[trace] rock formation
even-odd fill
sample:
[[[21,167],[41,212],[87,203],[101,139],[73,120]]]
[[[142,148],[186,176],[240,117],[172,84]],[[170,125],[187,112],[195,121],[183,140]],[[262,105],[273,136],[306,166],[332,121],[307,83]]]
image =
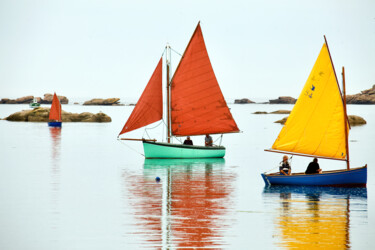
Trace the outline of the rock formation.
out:
[[[346,100],[347,104],[375,104],[375,85],[373,85],[372,88],[367,90],[361,91],[361,93],[353,95],[348,95],[346,96]]]
[[[364,118],[354,115],[348,115],[348,119],[350,124],[350,126],[358,126],[363,125],[367,123]],[[288,117],[284,117],[283,119],[273,122],[275,123],[279,123],[283,125],[284,125]]]
[[[235,102],[233,103],[238,104],[245,104],[256,103],[246,98],[242,98],[244,99],[235,99]]]
[[[269,114],[267,112],[263,111],[257,111],[253,113],[251,114]]]
[[[83,105],[120,105],[119,102],[120,98],[109,98],[107,99],[94,99],[84,102]]]
[[[32,110],[25,110],[12,114],[3,120],[13,121],[36,122],[49,122],[49,116],[50,108],[44,108],[40,107]],[[86,112],[78,114],[79,113],[73,113],[62,111],[62,121],[65,122],[111,122],[111,118],[107,115],[101,112],[96,114]]]
[[[264,111],[259,111],[252,113],[255,114],[290,114],[291,111],[287,110],[279,110],[275,111],[269,113]]]
[[[44,94],[44,98],[43,98],[41,103],[44,104],[50,104],[52,103],[53,95],[53,94],[46,93],[48,94]],[[58,98],[61,104],[68,104],[69,102],[68,98],[64,96],[57,95]]]
[[[288,96],[281,96],[277,99],[269,100],[269,103],[272,104],[295,104],[296,100],[295,98]]]
[[[4,98],[0,100],[0,104],[28,104],[34,101],[34,96],[30,96],[32,95],[28,96],[22,97],[15,99]],[[35,97],[36,101],[39,103],[46,104],[50,104],[52,103],[53,95],[51,94],[45,94],[43,99],[40,97]],[[69,100],[64,96],[58,96],[59,99],[61,104],[68,104]]]

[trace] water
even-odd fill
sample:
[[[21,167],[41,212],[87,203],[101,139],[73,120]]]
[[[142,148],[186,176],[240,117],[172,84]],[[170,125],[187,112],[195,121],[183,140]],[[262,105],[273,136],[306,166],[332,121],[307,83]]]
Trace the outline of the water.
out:
[[[63,109],[70,112],[103,112],[112,117],[112,123],[99,124],[79,123],[64,123],[62,130],[49,128],[46,123],[21,123],[0,121],[0,249],[106,249],[215,248],[238,249],[278,249],[301,248],[374,249],[375,243],[370,237],[375,235],[374,200],[375,182],[373,148],[372,144],[375,138],[375,107],[348,105],[348,113],[360,115],[368,121],[367,125],[350,130],[350,154],[352,167],[368,164],[368,188],[345,189],[329,188],[265,188],[260,173],[277,167],[282,155],[262,151],[271,146],[282,126],[273,122],[285,115],[252,115],[256,111],[274,111],[280,109],[291,109],[292,105],[229,105],[242,133],[225,135],[222,143],[227,147],[227,154],[224,159],[202,160],[146,160],[139,154],[143,152],[141,143],[116,141],[116,137],[133,107],[126,106],[110,107],[63,105]],[[0,118],[20,110],[27,109],[28,105],[0,105]],[[311,158],[293,157],[293,171],[304,171]],[[345,168],[345,164],[337,161],[319,160],[322,170]],[[159,139],[164,130],[160,127],[147,132],[153,138]],[[144,129],[129,133],[128,137],[139,138],[144,134]],[[203,137],[192,137],[195,144],[203,144]]]

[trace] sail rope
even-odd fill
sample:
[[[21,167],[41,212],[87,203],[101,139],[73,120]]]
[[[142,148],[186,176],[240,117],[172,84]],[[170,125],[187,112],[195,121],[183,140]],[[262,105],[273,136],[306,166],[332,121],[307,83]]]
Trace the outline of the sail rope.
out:
[[[145,157],[145,155],[139,152],[135,149],[126,144],[124,141],[118,139],[122,145],[123,145],[127,147],[137,153]]]
[[[156,126],[149,128],[145,128],[144,132],[142,136],[142,139],[145,134],[148,136],[148,139],[152,139],[151,138],[148,133],[147,131],[150,130],[157,128],[159,126],[161,126],[159,125],[165,122],[162,120],[161,119],[161,123],[160,121]]]
[[[276,167],[264,172],[265,173],[267,173],[274,170],[275,169],[280,167],[278,166]],[[291,165],[292,165],[291,162],[292,164],[293,155],[292,155],[289,160],[290,164]]]
[[[172,51],[181,56],[182,58],[182,54],[181,54],[175,50],[171,47],[170,46],[171,51]]]

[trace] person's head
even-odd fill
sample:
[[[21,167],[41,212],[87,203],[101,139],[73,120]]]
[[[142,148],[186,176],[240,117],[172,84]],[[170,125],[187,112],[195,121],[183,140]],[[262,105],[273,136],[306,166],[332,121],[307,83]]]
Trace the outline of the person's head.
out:
[[[206,134],[206,137],[209,137],[209,134]]]
[[[313,162],[317,163],[319,161],[317,160],[319,159],[315,158],[314,157]]]
[[[190,136],[187,136],[187,140],[190,140]]]
[[[288,160],[288,156],[286,155],[283,156],[283,161],[287,161]]]

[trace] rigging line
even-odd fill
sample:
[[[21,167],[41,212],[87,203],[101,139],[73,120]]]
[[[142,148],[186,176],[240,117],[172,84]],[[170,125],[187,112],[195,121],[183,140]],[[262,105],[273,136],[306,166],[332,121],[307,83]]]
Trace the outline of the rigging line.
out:
[[[143,156],[145,156],[145,155],[139,152],[133,148],[128,145],[124,142],[120,140],[120,143],[125,146],[137,153]]]
[[[175,50],[171,47],[170,46],[171,51],[172,51],[181,56],[182,58],[182,54],[181,54]]]
[[[276,167],[264,172],[265,173],[267,173],[274,170],[275,169],[279,167],[278,165],[277,167]],[[289,158],[289,162],[291,166],[292,165],[291,162],[292,164],[293,155]]]

